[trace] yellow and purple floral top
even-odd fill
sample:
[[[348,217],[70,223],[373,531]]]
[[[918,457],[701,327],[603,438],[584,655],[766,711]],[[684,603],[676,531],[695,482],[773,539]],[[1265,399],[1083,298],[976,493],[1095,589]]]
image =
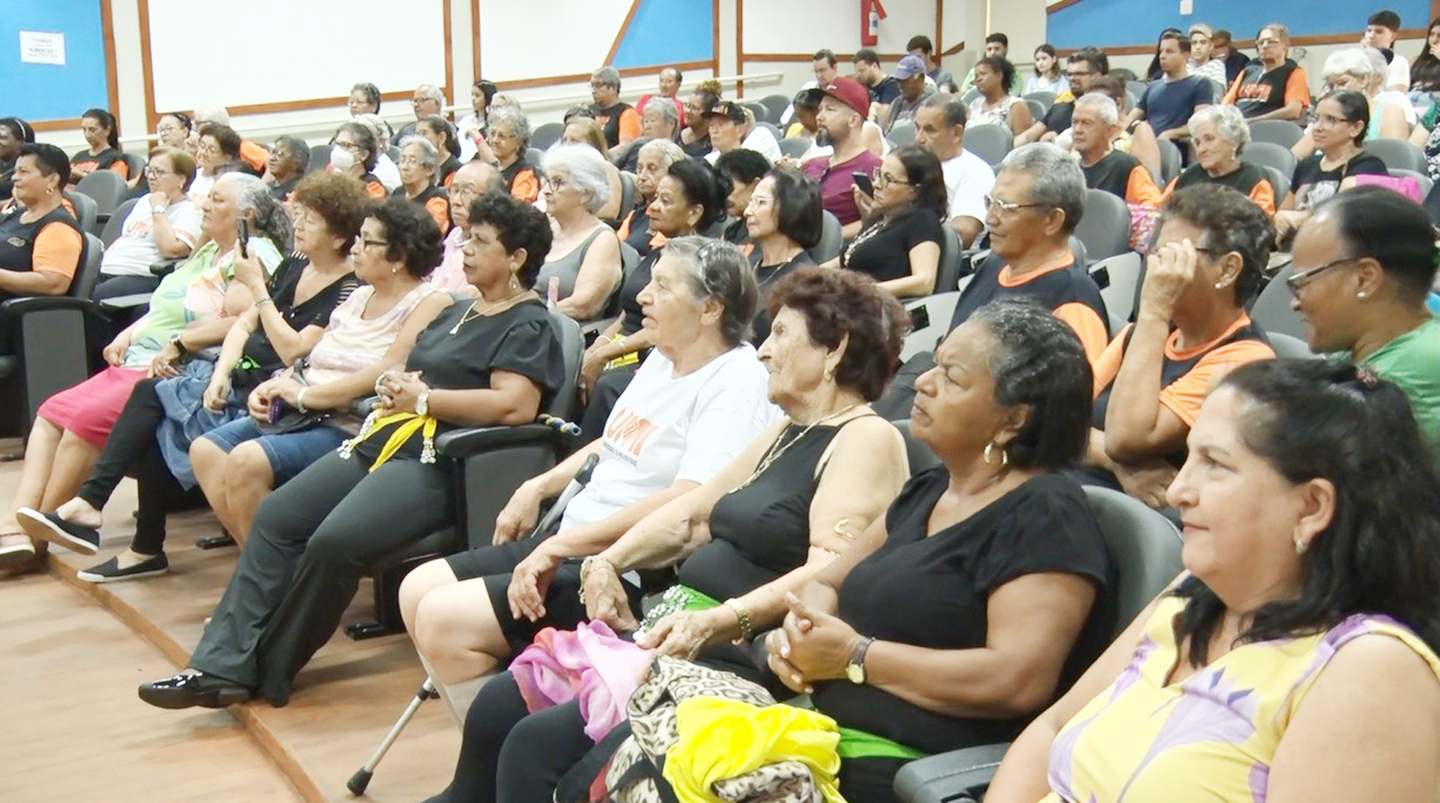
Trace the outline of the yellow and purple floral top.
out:
[[[1242,644],[1179,683],[1165,683],[1179,657],[1174,625],[1187,600],[1166,596],[1150,620],[1128,666],[1109,688],[1091,700],[1059,732],[1050,751],[1048,777],[1051,792],[1041,803],[1197,803],[1204,801],[1264,803],[1270,764],[1289,723],[1318,676],[1340,647],[1361,635],[1380,634],[1399,639],[1422,657],[1440,677],[1440,658],[1411,630],[1385,616],[1354,615],[1320,635]]]

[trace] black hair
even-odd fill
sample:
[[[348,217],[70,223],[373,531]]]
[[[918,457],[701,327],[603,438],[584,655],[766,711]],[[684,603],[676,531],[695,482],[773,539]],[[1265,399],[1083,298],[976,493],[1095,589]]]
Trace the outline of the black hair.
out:
[[[365,94],[367,100],[374,108],[374,113],[379,114],[382,100],[380,91],[375,84],[367,82],[355,83],[350,92],[360,91]]]
[[[160,118],[169,117],[175,118],[180,124],[187,134],[193,130],[194,126],[193,122],[189,116],[182,112],[167,112],[159,115]]]
[[[1060,69],[1056,49],[1048,43],[1044,43],[1036,48],[1035,52],[1045,53],[1055,60],[1053,69],[1058,72]],[[1036,77],[1044,77],[1037,66],[1034,67]]]
[[[945,219],[948,215],[947,187],[945,183],[943,169],[937,157],[927,149],[918,145],[908,145],[896,149],[891,153],[901,162],[906,174],[906,179],[915,190],[916,196],[913,205],[917,208],[930,211],[939,219]]]
[[[521,285],[528,287],[534,284],[550,250],[554,238],[547,216],[532,205],[515,199],[507,193],[493,192],[483,194],[472,203],[469,212],[469,222],[472,227],[487,224],[495,227],[500,243],[509,255],[524,247],[527,258],[516,276]]]
[[[1373,25],[1382,26],[1397,32],[1401,29],[1401,19],[1396,12],[1389,10],[1382,10],[1376,12],[1369,17],[1367,21],[1367,25]]]
[[[10,130],[13,137],[21,144],[35,142],[35,136],[33,127],[25,121],[16,117],[5,117],[0,119],[0,126]]]
[[[488,80],[480,79],[474,82],[473,87],[480,90],[485,102],[487,112],[494,98],[498,91],[497,85]]]
[[[1185,35],[1179,29],[1172,27],[1166,27],[1161,33],[1157,40],[1154,54],[1150,63],[1146,71],[1146,81],[1152,82],[1161,79],[1164,74],[1159,65],[1159,56],[1160,46],[1166,38],[1175,35]]]
[[[226,125],[215,123],[204,123],[199,130],[199,137],[209,136],[215,140],[223,156],[236,160],[240,159],[241,139],[233,129]]]
[[[429,115],[419,121],[424,123],[433,130],[444,134],[446,139],[445,149],[452,157],[459,158],[461,151],[460,142],[453,126],[442,115]]]
[[[740,148],[720,155],[714,166],[716,173],[724,179],[724,184],[728,194],[730,181],[737,181],[743,185],[758,181],[770,171],[770,163],[764,156],[755,151],[744,148]]]
[[[1361,130],[1353,137],[1354,145],[1363,147],[1367,134],[1370,121],[1370,104],[1368,99],[1362,92],[1351,90],[1337,90],[1330,93],[1321,98],[1321,103],[1325,100],[1333,100],[1339,104],[1345,121],[1351,123],[1362,123]]]
[[[310,149],[308,145],[303,139],[289,135],[284,135],[275,140],[275,146],[284,145],[291,157],[296,163],[299,172],[303,175],[309,165]]]
[[[1177,29],[1168,29],[1160,35],[1159,43],[1163,44],[1166,40],[1176,41],[1180,51],[1186,53],[1191,52],[1191,45],[1189,37],[1183,32]]]
[[[988,34],[984,40],[986,44],[993,43],[998,43],[1007,48],[1008,51],[1009,43],[1008,37],[1006,34],[999,32]]]
[[[1424,303],[1437,274],[1437,253],[1434,230],[1424,209],[1404,195],[1375,186],[1364,186],[1336,195],[1316,208],[1316,216],[1322,213],[1333,217],[1336,234],[1344,242],[1343,250],[1352,258],[1372,257],[1399,286],[1405,299],[1420,304]]]
[[[1023,427],[1004,449],[1009,463],[1021,469],[1057,470],[1077,464],[1087,450],[1092,418],[1093,373],[1081,342],[1073,330],[1030,298],[996,299],[978,309],[968,318],[986,327],[996,346],[988,365],[994,387],[994,401],[1003,407],[1027,406],[1030,410]]]
[[[929,37],[924,35],[917,35],[912,37],[907,43],[906,48],[907,53],[911,51],[918,50],[922,51],[926,56],[930,56],[934,49],[933,44]]]
[[[795,109],[810,112],[817,112],[824,95],[823,91],[812,88],[800,90],[793,98],[792,103]]]
[[[1426,44],[1423,52],[1413,60],[1410,76],[1412,90],[1421,91],[1440,91],[1440,60],[1433,55]],[[1431,29],[1440,25],[1440,17],[1431,23]]]
[[[1313,540],[1301,560],[1301,586],[1297,598],[1273,601],[1256,609],[1237,637],[1236,645],[1323,633],[1354,614],[1388,615],[1416,632],[1433,649],[1440,649],[1440,622],[1434,590],[1440,583],[1440,483],[1407,398],[1397,386],[1347,362],[1320,360],[1278,360],[1248,363],[1227,374],[1219,387],[1232,389],[1248,403],[1236,423],[1241,442],[1293,485],[1320,478],[1334,486],[1334,509],[1330,522]],[[1225,614],[1224,604],[1199,578],[1191,577],[1173,593],[1187,602],[1176,627],[1177,638],[1190,640],[1188,659],[1195,665],[1206,664],[1210,642]]]
[[[27,142],[20,146],[17,159],[26,156],[35,156],[37,166],[43,176],[59,175],[59,187],[63,189],[69,181],[71,174],[70,161],[68,156],[59,147],[46,143]]]
[[[703,211],[700,220],[696,223],[695,230],[702,233],[726,216],[726,199],[728,192],[722,194],[720,185],[715,174],[706,162],[688,158],[673,163],[668,169],[666,175],[677,179],[681,184],[688,202],[692,205],[700,205]]]
[[[858,63],[862,62],[874,65],[879,65],[880,60],[875,50],[869,48],[866,48],[856,51],[852,59],[852,63]]]
[[[1202,230],[1202,240],[1198,245],[1206,248],[1214,260],[1234,251],[1242,257],[1242,266],[1233,288],[1236,305],[1245,307],[1259,294],[1275,237],[1275,229],[1269,216],[1245,196],[1231,187],[1210,183],[1202,183],[1177,191],[1166,204],[1162,214],[1161,225],[1168,219],[1179,219]]]
[[[407,273],[414,278],[422,278],[435,268],[443,254],[443,242],[439,231],[424,207],[400,197],[393,196],[384,201],[375,203],[368,211],[366,217],[375,219],[384,227],[386,243],[386,258],[393,262],[403,262]]]
[[[1108,58],[1099,48],[1087,47],[1067,57],[1067,64],[1073,64],[1084,61],[1090,69],[1090,72],[1106,76],[1109,72]]]
[[[109,130],[107,141],[109,147],[116,150],[120,149],[118,129],[118,125],[113,115],[108,110],[97,108],[92,108],[83,113],[82,118],[91,118],[95,120],[102,126]]]
[[[567,109],[562,118],[562,125],[567,125],[572,120],[576,118],[586,118],[593,119],[594,115],[589,107],[577,105]]]
[[[820,242],[823,230],[823,210],[818,182],[798,170],[780,167],[772,170],[768,175],[774,179],[777,230],[808,251]]]
[[[836,66],[837,62],[835,54],[830,49],[821,49],[814,54],[811,61],[824,59],[831,67]]]
[[[355,139],[358,146],[368,154],[362,164],[367,173],[372,171],[377,163],[379,154],[379,144],[375,133],[369,126],[352,120],[341,125],[336,133],[343,131],[351,134]]]
[[[980,59],[976,64],[976,69],[983,65],[1000,74],[1003,88],[1007,94],[1014,82],[1016,71],[1014,65],[1007,59],[1001,56],[993,56]]]

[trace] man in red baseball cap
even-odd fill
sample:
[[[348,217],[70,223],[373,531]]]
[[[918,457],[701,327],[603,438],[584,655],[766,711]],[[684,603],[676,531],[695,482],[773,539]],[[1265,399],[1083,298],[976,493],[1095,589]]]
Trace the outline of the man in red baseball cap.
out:
[[[862,216],[854,198],[854,174],[872,175],[882,160],[864,146],[862,131],[870,106],[869,92],[865,87],[851,78],[839,77],[822,88],[824,94],[816,118],[818,129],[824,132],[833,147],[833,153],[827,157],[818,157],[802,164],[803,171],[820,184],[823,209],[835,215],[842,225],[842,232],[848,241],[860,231]]]

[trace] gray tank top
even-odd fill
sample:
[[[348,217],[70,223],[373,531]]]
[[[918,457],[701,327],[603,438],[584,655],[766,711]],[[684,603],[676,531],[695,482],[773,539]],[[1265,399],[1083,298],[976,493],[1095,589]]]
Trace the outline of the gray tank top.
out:
[[[610,231],[609,227],[601,224],[582,243],[565,256],[547,261],[539,272],[534,290],[546,300],[551,276],[558,279],[558,300],[567,298],[573,293],[576,280],[589,248],[596,237],[605,232]]]

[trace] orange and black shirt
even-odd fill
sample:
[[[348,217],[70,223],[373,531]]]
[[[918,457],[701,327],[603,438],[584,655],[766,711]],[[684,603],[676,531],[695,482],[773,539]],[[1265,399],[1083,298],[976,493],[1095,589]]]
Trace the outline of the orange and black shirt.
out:
[[[444,189],[432,185],[414,198],[409,198],[404,187],[399,187],[392,193],[391,197],[411,201],[422,206],[436,224],[442,236],[448,234],[452,225],[448,195]]]
[[[504,180],[507,190],[513,198],[528,203],[533,203],[538,199],[540,191],[539,179],[536,170],[529,164],[527,159],[522,156],[509,166],[501,170],[501,174]]]
[[[108,147],[97,154],[92,154],[87,150],[78,152],[71,157],[71,171],[72,181],[78,182],[79,179],[94,172],[107,169],[118,174],[123,179],[129,180],[129,166],[119,151]]]
[[[623,141],[632,141],[641,135],[641,118],[633,107],[623,102],[619,102],[611,106],[603,109],[592,103],[589,107],[593,117],[602,130],[609,148],[614,148]]]
[[[1002,298],[1031,298],[1049,310],[1077,334],[1092,365],[1099,359],[1109,340],[1108,318],[1098,285],[1068,252],[1063,258],[1021,276],[1016,276],[1002,258],[993,255],[982,261],[958,300],[951,323],[952,330],[966,320],[978,309],[991,301]]]

